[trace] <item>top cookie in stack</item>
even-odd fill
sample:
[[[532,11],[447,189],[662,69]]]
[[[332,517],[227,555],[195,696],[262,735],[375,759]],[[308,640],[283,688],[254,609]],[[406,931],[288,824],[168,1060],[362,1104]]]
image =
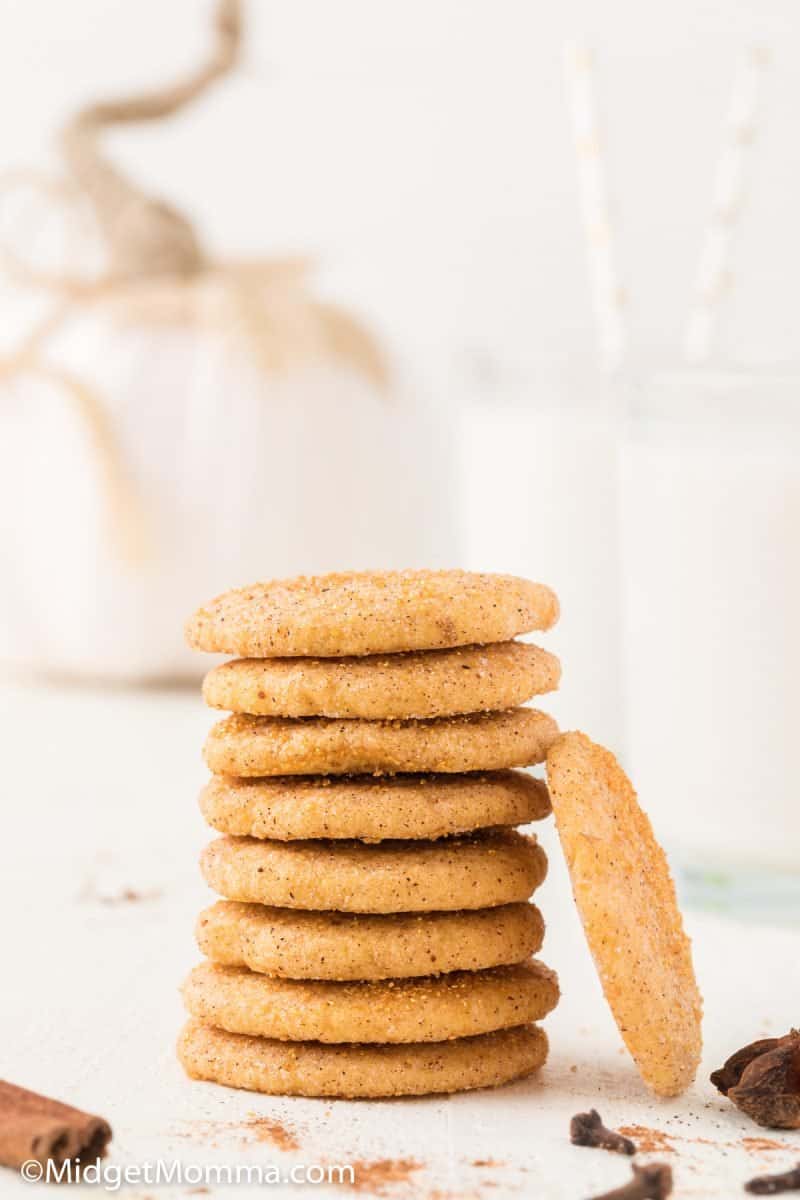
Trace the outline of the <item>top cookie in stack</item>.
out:
[[[527,632],[552,628],[559,616],[558,600],[550,588],[512,576],[459,571],[398,571],[339,573],[280,581],[268,581],[226,592],[201,609],[186,623],[187,644],[198,650],[257,658],[315,656],[326,658],[448,648],[506,641]]]
[[[407,571],[332,575],[259,584],[227,593],[196,613],[186,628],[193,648],[242,656],[211,671],[203,686],[207,703],[233,714],[212,728],[204,752],[213,777],[200,799],[207,822],[223,835],[202,856],[205,878],[224,899],[200,918],[199,943],[212,962],[197,969],[186,986],[186,1001],[193,1018],[183,1035],[180,1055],[191,1074],[257,1090],[322,1095],[416,1094],[505,1082],[538,1067],[546,1055],[545,1035],[532,1023],[552,1008],[559,992],[552,972],[528,956],[542,943],[542,918],[526,901],[545,875],[546,861],[537,841],[506,828],[547,815],[550,800],[542,782],[510,769],[542,762],[558,731],[552,717],[522,704],[559,685],[559,660],[541,648],[513,641],[517,635],[553,626],[559,609],[551,589],[513,577],[452,571]]]

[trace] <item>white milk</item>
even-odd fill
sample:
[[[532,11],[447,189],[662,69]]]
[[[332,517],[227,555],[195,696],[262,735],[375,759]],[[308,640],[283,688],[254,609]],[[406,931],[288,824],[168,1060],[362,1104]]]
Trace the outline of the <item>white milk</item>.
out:
[[[558,370],[543,375],[529,368],[501,381],[464,404],[461,426],[461,478],[460,501],[467,566],[474,569],[506,571],[550,584],[561,600],[561,620],[551,633],[530,638],[552,649],[562,659],[563,677],[559,692],[540,701],[564,728],[580,728],[611,747],[619,748],[622,731],[618,634],[618,574],[616,514],[616,426],[608,383],[596,374],[574,376]]]
[[[741,869],[800,872],[800,378],[714,373],[685,373],[657,378],[641,392],[621,453],[620,503],[624,593],[623,639],[628,726],[628,766],[659,832],[683,865],[711,872],[716,867]]]

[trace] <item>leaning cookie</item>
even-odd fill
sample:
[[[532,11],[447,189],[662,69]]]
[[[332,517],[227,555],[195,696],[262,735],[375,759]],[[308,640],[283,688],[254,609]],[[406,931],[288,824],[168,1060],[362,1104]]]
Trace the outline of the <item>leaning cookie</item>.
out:
[[[546,877],[547,859],[536,839],[510,830],[430,842],[390,841],[372,844],[355,841],[314,841],[278,842],[221,836],[206,847],[201,856],[201,870],[210,887],[227,899],[280,907],[367,913],[386,913],[477,909],[526,900]]]
[[[630,782],[613,755],[580,732],[564,734],[549,752],[547,770],[557,827],[569,869],[575,898],[606,996],[625,1043],[646,1083],[660,1096],[673,1096],[684,1092],[696,1075],[702,1048],[702,1001],[695,977],[691,953],[667,860]]]
[[[206,675],[202,692],[209,706],[226,711],[268,716],[381,719],[446,717],[459,714],[510,709],[559,686],[560,660],[540,647],[512,641],[491,645],[387,655],[340,658],[244,659],[221,664]]]
[[[330,982],[277,979],[241,968],[202,963],[193,969],[183,986],[183,1000],[190,1015],[210,1025],[230,1032],[290,1041],[382,1043],[437,1042],[510,1028],[543,1019],[558,1003],[559,989],[555,973],[536,960],[523,964],[475,972],[459,972],[433,977],[373,982]]]
[[[536,905],[518,902],[485,909],[445,912],[374,914],[305,911],[232,901],[218,901],[199,915],[195,931],[199,950],[214,962],[290,979],[355,980],[399,979],[458,971],[470,971],[523,962],[540,949],[544,938],[544,921]]]
[[[291,719],[232,715],[213,726],[204,746],[204,759],[213,773],[248,777],[301,774],[381,774],[431,772],[458,773],[534,765],[543,761],[559,730],[552,717],[535,709],[519,708],[502,712],[428,720],[388,721],[343,720],[321,718]]]
[[[433,839],[489,827],[522,825],[548,816],[551,807],[545,783],[517,770],[483,774],[368,776],[293,776],[243,780],[228,776],[213,776],[200,795],[200,807],[207,824],[222,833],[283,841],[326,838],[377,841],[388,839]]]
[[[508,641],[521,634],[550,628],[558,618],[558,599],[548,587],[508,575],[479,574],[457,570],[410,570],[332,574],[262,582],[224,593],[196,612],[186,625],[187,643],[194,649],[258,658],[306,656],[335,657],[443,648]]]
[[[529,1075],[541,1067],[548,1055],[547,1035],[535,1024],[442,1042],[383,1045],[328,1045],[318,1042],[287,1043],[277,1040],[230,1033],[190,1019],[179,1038],[178,1057],[190,1077],[268,1094],[319,1097],[367,1098],[445,1093],[497,1086]]]

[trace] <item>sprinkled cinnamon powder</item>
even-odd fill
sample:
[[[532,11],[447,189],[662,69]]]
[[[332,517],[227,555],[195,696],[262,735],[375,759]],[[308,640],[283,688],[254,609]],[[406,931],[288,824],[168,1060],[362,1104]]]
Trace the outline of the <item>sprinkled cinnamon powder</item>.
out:
[[[618,1132],[634,1141],[638,1150],[644,1153],[675,1153],[675,1148],[671,1136],[663,1131],[640,1125],[635,1124],[619,1128]]]
[[[295,1130],[290,1126],[277,1120],[263,1117],[253,1116],[239,1127],[244,1131],[252,1133],[257,1141],[269,1143],[278,1149],[287,1152],[299,1150],[302,1146]]]
[[[791,1143],[763,1137],[755,1136],[742,1137],[738,1144],[748,1151],[754,1153],[766,1152],[776,1150],[796,1151],[797,1147]]]
[[[460,1191],[458,1192],[444,1191],[440,1189],[434,1189],[433,1191],[426,1193],[425,1200],[480,1200],[480,1193],[474,1191],[466,1192]],[[494,1186],[494,1184],[482,1184],[481,1187]]]
[[[288,1123],[251,1113],[247,1120],[230,1122],[197,1120],[188,1123],[188,1128],[179,1131],[176,1136],[199,1141],[212,1146],[218,1146],[217,1138],[240,1133],[244,1144],[254,1141],[267,1143],[284,1152],[291,1152],[301,1149],[301,1143],[296,1129]]]
[[[371,1161],[361,1161],[352,1163],[355,1178],[353,1182],[345,1184],[349,1190],[377,1197],[388,1196],[395,1185],[409,1182],[413,1174],[425,1165],[414,1159],[382,1159]]]

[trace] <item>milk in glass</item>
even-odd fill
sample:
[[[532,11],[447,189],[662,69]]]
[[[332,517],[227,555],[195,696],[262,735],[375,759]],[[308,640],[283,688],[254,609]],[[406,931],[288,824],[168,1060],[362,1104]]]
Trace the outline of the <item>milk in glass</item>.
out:
[[[553,586],[561,602],[561,620],[551,633],[531,635],[562,658],[563,676],[559,692],[533,700],[555,716],[563,728],[581,728],[614,749],[620,749],[622,730],[619,655],[619,590],[617,534],[616,387],[597,371],[523,364],[481,384],[462,406],[460,434],[462,536],[468,568],[512,572]]]
[[[693,371],[655,377],[642,388],[632,408],[621,450],[620,504],[623,628],[622,643],[627,723],[627,764],[660,834],[689,876],[709,885],[761,880],[762,888],[800,886],[800,626],[800,377],[752,373]]]

